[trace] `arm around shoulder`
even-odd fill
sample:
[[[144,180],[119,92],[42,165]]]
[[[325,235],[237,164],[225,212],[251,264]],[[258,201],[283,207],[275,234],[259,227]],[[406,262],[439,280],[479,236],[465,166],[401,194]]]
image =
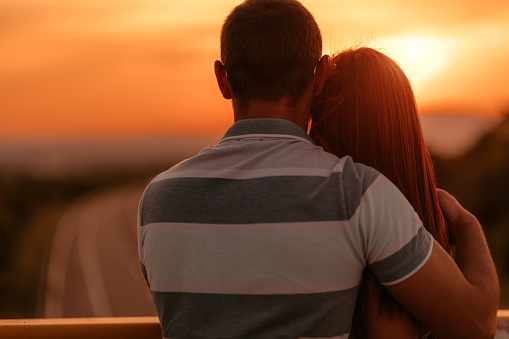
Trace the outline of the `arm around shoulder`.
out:
[[[435,240],[433,247],[432,254],[424,266],[410,278],[387,288],[401,304],[440,337],[447,338],[494,338],[496,329],[496,319],[499,297],[499,287],[495,267],[484,236],[481,226],[475,217],[467,211],[451,195],[441,190],[439,196],[441,208],[448,222],[456,241],[456,263]]]

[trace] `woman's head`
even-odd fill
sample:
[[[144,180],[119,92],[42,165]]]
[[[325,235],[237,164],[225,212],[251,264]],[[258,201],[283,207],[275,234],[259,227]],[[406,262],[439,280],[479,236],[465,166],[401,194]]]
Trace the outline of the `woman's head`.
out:
[[[410,82],[396,62],[380,52],[370,48],[363,47],[342,52],[331,58],[328,78],[325,84],[321,95],[314,100],[311,112],[311,137],[328,151],[339,156],[349,155],[356,161],[373,167],[390,179],[404,194],[417,212],[426,227],[443,247],[449,250],[448,238],[438,204],[433,166],[423,139],[416,102]]]

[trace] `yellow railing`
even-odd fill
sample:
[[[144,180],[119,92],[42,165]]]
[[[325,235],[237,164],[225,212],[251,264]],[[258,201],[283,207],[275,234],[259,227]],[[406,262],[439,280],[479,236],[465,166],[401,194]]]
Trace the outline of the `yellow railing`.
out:
[[[127,339],[132,338],[157,339],[161,339],[161,331],[158,319],[157,317],[113,317],[109,318],[63,318],[31,319],[0,320],[0,338],[4,339],[17,338],[56,338],[60,339],[67,338],[106,338],[110,339],[123,338]],[[509,324],[509,310],[499,310],[498,315],[499,320],[503,320]]]
[[[509,321],[509,310],[499,310],[498,313],[498,318],[505,319],[503,320]]]
[[[66,338],[104,338],[113,339],[128,338],[161,339],[161,331],[158,319],[157,317],[110,317],[108,318],[55,318],[33,319],[0,320],[0,338],[57,338],[61,339]]]
[[[498,310],[498,318],[500,323],[500,319],[501,320],[505,321],[505,323],[509,324],[509,309],[505,309],[503,310]]]

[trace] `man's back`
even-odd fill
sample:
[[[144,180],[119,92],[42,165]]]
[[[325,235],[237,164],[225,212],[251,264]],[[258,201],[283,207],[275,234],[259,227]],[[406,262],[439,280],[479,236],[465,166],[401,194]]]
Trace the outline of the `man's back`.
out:
[[[251,119],[237,122],[217,145],[206,149],[196,156],[159,175],[148,187],[140,204],[139,246],[142,269],[149,282],[165,338],[336,338],[348,334],[363,269],[369,264],[382,283],[392,283],[405,279],[426,261],[430,252],[432,240],[400,193],[382,176],[371,168],[353,163],[350,158],[339,159],[315,146],[300,127],[289,121],[272,119]],[[398,213],[383,213],[391,210],[391,205],[398,206]]]
[[[323,56],[321,33],[311,13],[296,0],[245,0],[231,11],[222,25],[220,41],[221,59],[213,63],[217,84],[223,97],[232,101],[234,124],[220,143],[157,177],[148,187],[140,204],[139,248],[142,270],[150,285],[165,338],[347,338],[357,290],[364,267],[368,265],[378,279],[400,303],[438,335],[449,338],[488,337],[492,334],[498,296],[496,272],[480,224],[452,198],[443,196],[446,207],[443,211],[458,242],[456,249],[458,266],[439,245],[433,247],[433,241],[402,194],[384,177],[367,167],[334,157],[313,145],[306,134],[312,100],[320,94],[328,75],[328,56]],[[257,120],[260,118],[274,118],[283,120]]]

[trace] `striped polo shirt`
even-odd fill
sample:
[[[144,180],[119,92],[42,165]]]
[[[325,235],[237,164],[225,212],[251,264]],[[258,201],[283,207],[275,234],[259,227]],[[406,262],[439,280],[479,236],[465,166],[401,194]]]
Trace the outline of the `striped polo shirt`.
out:
[[[352,161],[350,157],[339,158],[317,147],[301,127],[289,121],[276,119],[248,119],[235,123],[217,145],[206,148],[197,155],[182,162],[157,176],[147,187],[140,201],[138,227],[139,256],[143,275],[148,281],[161,324],[164,338],[182,339],[205,338],[348,338],[353,313],[363,270],[368,265],[382,284],[390,285],[405,280],[421,268],[431,254],[433,240],[408,202],[391,182],[374,169]]]

